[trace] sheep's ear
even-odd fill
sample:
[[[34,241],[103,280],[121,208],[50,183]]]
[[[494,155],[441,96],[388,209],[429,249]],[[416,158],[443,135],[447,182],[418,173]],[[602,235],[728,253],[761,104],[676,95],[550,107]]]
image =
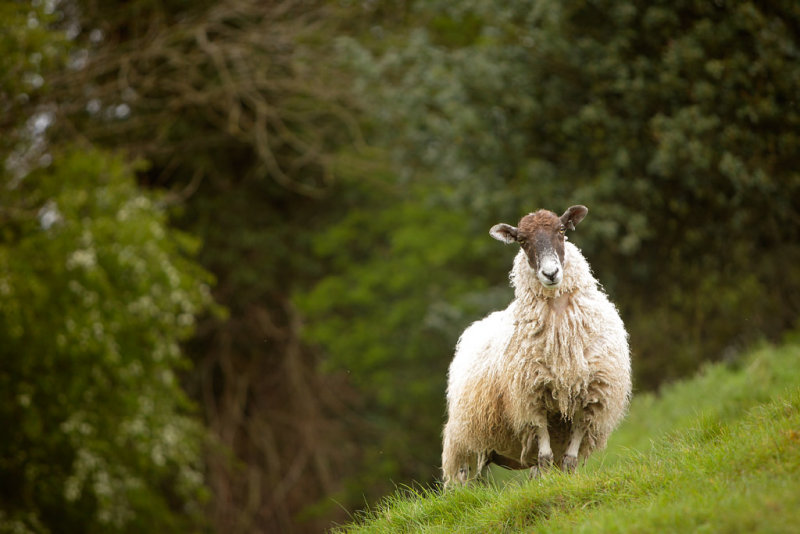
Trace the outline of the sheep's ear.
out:
[[[568,229],[575,230],[576,225],[581,222],[588,212],[588,208],[582,205],[574,205],[567,209],[564,214],[560,218],[561,223]]]
[[[494,238],[507,244],[511,244],[517,240],[518,232],[517,228],[504,223],[500,223],[493,226],[490,230],[490,235]]]

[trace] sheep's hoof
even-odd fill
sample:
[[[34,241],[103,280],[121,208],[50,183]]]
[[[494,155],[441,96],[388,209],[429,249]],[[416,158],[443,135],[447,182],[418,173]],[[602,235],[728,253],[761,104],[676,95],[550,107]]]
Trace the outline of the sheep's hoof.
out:
[[[578,461],[577,457],[572,455],[564,455],[561,466],[562,470],[565,472],[571,473],[575,471],[577,467]]]
[[[540,472],[546,472],[552,467],[553,463],[553,457],[552,453],[547,454],[538,454],[538,468]]]

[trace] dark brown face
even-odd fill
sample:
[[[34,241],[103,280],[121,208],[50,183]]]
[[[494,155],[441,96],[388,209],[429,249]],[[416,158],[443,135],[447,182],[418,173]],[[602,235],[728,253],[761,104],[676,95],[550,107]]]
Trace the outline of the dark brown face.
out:
[[[491,228],[490,234],[497,239],[507,243],[517,242],[524,250],[528,259],[529,266],[536,272],[538,280],[546,287],[555,288],[563,281],[565,232],[573,229],[584,218],[588,210],[585,206],[577,205],[571,207],[560,217],[548,210],[541,210],[524,216],[516,227],[501,223]]]
[[[518,226],[517,241],[526,253],[530,267],[536,272],[539,279],[544,286],[557,286],[561,282],[563,275],[564,253],[564,246],[566,227],[555,213],[545,210],[540,210],[535,213],[527,215],[521,219]]]

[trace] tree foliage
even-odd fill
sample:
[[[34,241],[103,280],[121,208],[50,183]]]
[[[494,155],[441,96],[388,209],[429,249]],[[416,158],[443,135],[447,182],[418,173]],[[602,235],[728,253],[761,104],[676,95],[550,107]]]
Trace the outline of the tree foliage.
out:
[[[312,236],[313,258],[323,265],[321,281],[310,291],[297,294],[296,303],[308,319],[304,329],[307,340],[325,347],[324,372],[344,369],[364,397],[368,412],[365,417],[369,439],[360,439],[362,461],[371,468],[359,475],[355,493],[348,496],[356,503],[364,488],[391,490],[390,480],[399,473],[429,474],[438,461],[438,446],[431,446],[429,437],[439,435],[448,354],[464,320],[486,306],[500,303],[502,292],[487,291],[485,279],[479,275],[481,258],[492,254],[487,241],[472,239],[477,225],[462,212],[446,210],[427,186],[396,187],[392,173],[373,176],[372,189],[339,200],[339,214]],[[466,270],[467,262],[472,263],[473,272]],[[347,190],[359,190],[357,184]],[[411,424],[415,432],[407,432]]]
[[[363,74],[364,98],[371,98],[403,168],[421,170],[460,199],[458,206],[472,214],[494,211],[511,220],[538,206],[556,209],[578,200],[590,206],[593,222],[582,227],[580,238],[603,282],[618,299],[629,322],[639,356],[638,375],[646,386],[692,369],[703,356],[717,354],[763,332],[771,336],[791,326],[797,311],[797,278],[789,272],[797,256],[797,150],[798,10],[793,2],[779,2],[760,8],[751,3],[523,2],[512,1],[487,6],[480,2],[434,3],[418,6],[417,18],[426,24],[394,38],[400,40],[375,53],[352,39],[342,44]],[[746,310],[747,324],[739,317]]]
[[[205,525],[202,449],[206,436],[177,377],[188,366],[179,344],[193,333],[195,317],[210,305],[210,275],[190,258],[197,250],[197,240],[168,226],[166,213],[157,196],[140,192],[133,167],[122,158],[85,145],[53,142],[46,137],[56,115],[48,101],[52,72],[64,64],[67,41],[63,33],[52,29],[53,6],[1,2],[0,103],[3,107],[0,183],[0,362],[0,423],[10,431],[0,445],[0,530],[18,532],[140,532],[144,530],[197,530]]]
[[[218,531],[260,532],[289,531],[302,515],[310,518],[307,529],[320,529],[328,520],[314,523],[315,516],[344,513],[329,500],[321,509],[305,510],[316,501],[341,489],[343,474],[354,468],[353,407],[357,402],[343,375],[320,375],[316,369],[318,355],[299,339],[301,319],[289,300],[292,288],[305,284],[316,268],[309,258],[309,220],[318,216],[323,198],[333,188],[332,160],[340,144],[359,142],[345,77],[333,68],[339,63],[325,40],[338,18],[336,5],[324,2],[228,0],[221,2],[75,2],[76,45],[79,68],[62,72],[54,81],[54,95],[59,101],[58,132],[78,132],[100,146],[117,149],[148,161],[149,167],[138,175],[142,184],[169,188],[166,201],[176,206],[173,223],[203,239],[200,261],[216,275],[215,298],[228,309],[228,316],[207,318],[187,346],[196,367],[187,383],[189,391],[201,403],[203,415],[218,445],[209,451],[207,481],[213,494],[208,513]]]
[[[175,374],[187,365],[178,343],[191,334],[195,316],[209,304],[208,275],[186,257],[197,245],[190,237],[166,227],[165,215],[152,198],[138,191],[132,172],[121,160],[93,151],[75,151],[57,155],[52,166],[34,171],[4,195],[23,211],[4,221],[0,251],[0,351],[2,358],[0,420],[14,431],[1,443],[3,522],[36,531],[135,532],[148,528],[186,529],[201,520],[203,485],[201,455],[202,431]]]

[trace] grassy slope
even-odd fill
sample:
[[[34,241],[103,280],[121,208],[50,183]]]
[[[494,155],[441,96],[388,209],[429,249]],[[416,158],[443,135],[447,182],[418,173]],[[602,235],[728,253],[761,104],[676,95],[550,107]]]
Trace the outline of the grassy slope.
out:
[[[800,343],[775,348],[765,347],[752,352],[738,369],[719,365],[709,366],[695,378],[668,387],[658,396],[647,394],[636,396],[625,424],[613,435],[606,452],[596,454],[576,475],[568,476],[555,471],[540,480],[515,479],[501,484],[482,484],[444,494],[420,489],[399,491],[342,531],[363,532],[670,532],[796,532],[800,521]]]

